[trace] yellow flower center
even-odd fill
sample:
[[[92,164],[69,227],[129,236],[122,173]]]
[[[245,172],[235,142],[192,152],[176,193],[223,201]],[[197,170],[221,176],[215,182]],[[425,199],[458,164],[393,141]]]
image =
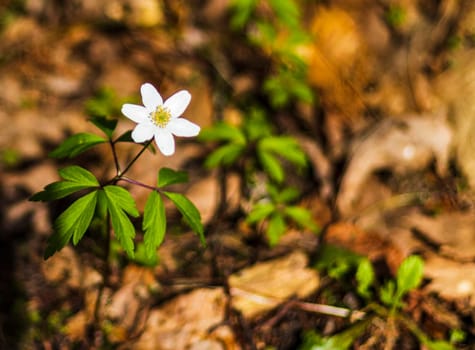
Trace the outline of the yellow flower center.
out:
[[[169,122],[171,118],[171,114],[169,110],[165,107],[161,105],[156,108],[154,112],[151,113],[149,117],[154,124],[161,128],[164,128]]]

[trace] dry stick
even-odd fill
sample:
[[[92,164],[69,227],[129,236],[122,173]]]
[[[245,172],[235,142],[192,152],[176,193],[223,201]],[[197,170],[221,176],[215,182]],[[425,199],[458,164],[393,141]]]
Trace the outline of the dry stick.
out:
[[[294,300],[293,299],[292,304],[305,311],[306,311],[344,318],[350,318],[351,322],[363,319],[366,315],[366,313],[361,311],[321,304],[318,304]],[[230,287],[230,292],[231,296],[244,296],[261,305],[274,305],[277,303],[287,302],[288,300],[260,294],[253,292],[247,291],[243,289],[234,287]]]

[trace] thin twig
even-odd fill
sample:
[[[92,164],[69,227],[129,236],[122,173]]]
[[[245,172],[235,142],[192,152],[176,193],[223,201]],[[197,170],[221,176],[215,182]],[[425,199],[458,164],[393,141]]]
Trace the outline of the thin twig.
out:
[[[366,315],[366,313],[361,311],[321,304],[317,304],[295,300],[291,303],[302,310],[316,313],[345,318],[351,318],[351,321],[362,320]],[[264,305],[274,305],[277,303],[287,302],[289,300],[259,294],[241,289],[242,288],[231,287],[230,292],[231,296],[243,296],[252,300],[253,302]]]

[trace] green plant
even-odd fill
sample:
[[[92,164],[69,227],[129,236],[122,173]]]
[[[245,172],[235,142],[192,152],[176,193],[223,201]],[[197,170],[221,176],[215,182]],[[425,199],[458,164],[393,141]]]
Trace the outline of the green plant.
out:
[[[380,290],[380,298],[383,303],[391,308],[392,311],[402,307],[402,298],[410,291],[418,287],[422,280],[423,274],[423,259],[415,255],[407,258],[402,262],[397,272],[396,279],[388,281]]]
[[[319,229],[308,210],[293,204],[300,196],[299,191],[285,185],[286,176],[285,165],[290,164],[301,170],[305,168],[307,164],[306,156],[295,139],[289,136],[275,135],[262,110],[256,109],[251,110],[241,125],[237,126],[222,122],[202,131],[200,140],[218,142],[218,147],[207,157],[205,165],[210,168],[221,167],[225,169],[234,169],[243,174],[243,178],[248,180],[245,185],[249,189],[256,186],[253,180],[258,172],[263,172],[266,176],[266,193],[260,198],[250,199],[251,208],[246,220],[250,224],[261,224],[265,222],[267,226],[265,231],[270,244],[275,245],[284,233],[289,223],[293,222],[302,228],[308,229],[316,233]]]
[[[250,224],[258,224],[267,223],[266,234],[270,244],[274,246],[285,232],[289,222],[293,222],[302,228],[307,229],[313,232],[317,233],[319,229],[308,210],[302,207],[290,204],[294,201],[301,195],[296,189],[288,187],[280,191],[272,185],[268,185],[268,192],[270,197],[265,200],[254,205],[247,217],[246,221]]]
[[[293,137],[274,134],[262,111],[258,109],[251,109],[250,113],[240,126],[235,126],[222,122],[218,123],[211,127],[202,131],[200,135],[200,140],[218,142],[219,146],[207,158],[205,164],[208,168],[214,168],[219,166],[230,167],[232,166],[239,167],[244,171],[252,173],[259,169],[264,171],[271,180],[279,184],[285,180],[285,173],[283,165],[283,159],[300,169],[306,168],[307,163],[307,159],[305,154],[300,147],[297,141]]]
[[[330,337],[323,337],[315,332],[310,332],[305,335],[305,339],[300,349],[305,350],[341,349],[342,350],[349,349],[356,339],[360,337],[374,318],[385,320],[386,324],[391,324],[408,329],[415,335],[420,342],[432,350],[446,350],[453,349],[453,339],[449,342],[441,340],[434,341],[403,313],[403,300],[407,293],[419,287],[423,277],[423,259],[416,255],[407,257],[400,265],[395,278],[388,281],[378,289],[376,283],[376,276],[372,265],[368,259],[334,246],[324,245],[318,261],[316,267],[329,273],[332,277],[344,280],[350,273],[355,273],[356,291],[368,304],[366,308],[368,312],[364,320],[352,325],[347,329]],[[378,290],[380,294],[373,294],[372,290]],[[463,338],[456,334],[457,341]],[[374,299],[376,295],[379,295],[379,301]],[[331,256],[335,258],[331,263]]]
[[[100,144],[109,144],[113,156],[116,173],[112,178],[98,180],[92,172],[78,165],[71,165],[59,170],[60,181],[53,182],[31,197],[31,201],[53,201],[72,196],[75,200],[54,221],[54,232],[48,241],[44,257],[48,258],[71,241],[75,246],[79,243],[92,223],[103,230],[102,236],[106,237],[104,250],[108,259],[111,243],[110,235],[112,229],[120,245],[130,258],[135,257],[135,228],[130,218],[137,218],[141,215],[127,187],[119,186],[119,182],[143,187],[151,191],[143,211],[142,228],[144,235],[144,253],[140,258],[147,257],[149,262],[156,260],[156,250],[162,242],[166,232],[166,217],[164,199],[170,200],[182,215],[185,221],[199,236],[205,245],[204,233],[199,211],[183,194],[169,191],[167,187],[174,184],[187,182],[188,178],[185,172],[165,168],[159,169],[156,184],[148,185],[125,175],[146,149],[152,148],[151,142],[155,139],[158,147],[166,156],[174,153],[175,146],[172,134],[183,136],[193,136],[199,132],[199,127],[180,117],[192,97],[185,91],[178,92],[165,102],[152,85],[144,84],[141,89],[144,106],[125,104],[122,108],[123,113],[138,124],[132,132],[128,132],[118,137],[114,137],[117,120],[104,118],[98,112],[90,121],[104,133],[105,137],[90,133],[79,133],[68,138],[49,155],[55,158],[73,158]],[[132,160],[122,168],[119,159],[116,147],[119,142],[131,142],[143,143],[142,148]],[[93,103],[95,111],[109,111],[109,98],[103,103],[107,106],[101,109],[99,99]]]
[[[310,103],[314,103],[314,93],[307,82],[307,66],[299,54],[301,47],[309,42],[309,35],[301,25],[301,11],[298,3],[293,0],[268,0],[264,1],[248,0],[233,0],[230,5],[232,10],[231,28],[240,31],[246,29],[247,38],[250,43],[269,55],[272,62],[272,69],[269,75],[263,80],[263,90],[268,96],[273,107],[282,107],[294,100]]]

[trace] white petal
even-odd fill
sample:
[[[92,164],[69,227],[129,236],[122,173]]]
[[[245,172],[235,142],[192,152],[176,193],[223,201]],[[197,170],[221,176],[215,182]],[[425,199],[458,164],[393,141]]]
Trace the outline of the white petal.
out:
[[[164,106],[168,108],[170,111],[172,118],[180,117],[188,106],[191,100],[191,94],[185,90],[181,90],[173,95],[165,101]]]
[[[181,118],[177,118],[170,120],[170,121],[166,128],[168,130],[173,134],[177,136],[188,137],[197,136],[200,131],[200,127],[197,125],[185,119]]]
[[[145,122],[148,118],[148,114],[147,109],[142,106],[131,104],[124,104],[122,107],[121,112],[128,118],[137,123]]]
[[[155,140],[157,145],[159,149],[165,156],[169,156],[173,154],[175,151],[175,144],[174,139],[171,133],[165,129],[159,128],[155,131]]]
[[[156,130],[156,126],[150,123],[141,123],[136,126],[131,135],[134,142],[139,143],[150,140],[153,136]]]
[[[163,100],[161,96],[154,86],[149,83],[146,83],[141,86],[141,92],[142,100],[144,105],[147,109],[148,111],[152,111],[156,109],[156,107],[163,104]]]

